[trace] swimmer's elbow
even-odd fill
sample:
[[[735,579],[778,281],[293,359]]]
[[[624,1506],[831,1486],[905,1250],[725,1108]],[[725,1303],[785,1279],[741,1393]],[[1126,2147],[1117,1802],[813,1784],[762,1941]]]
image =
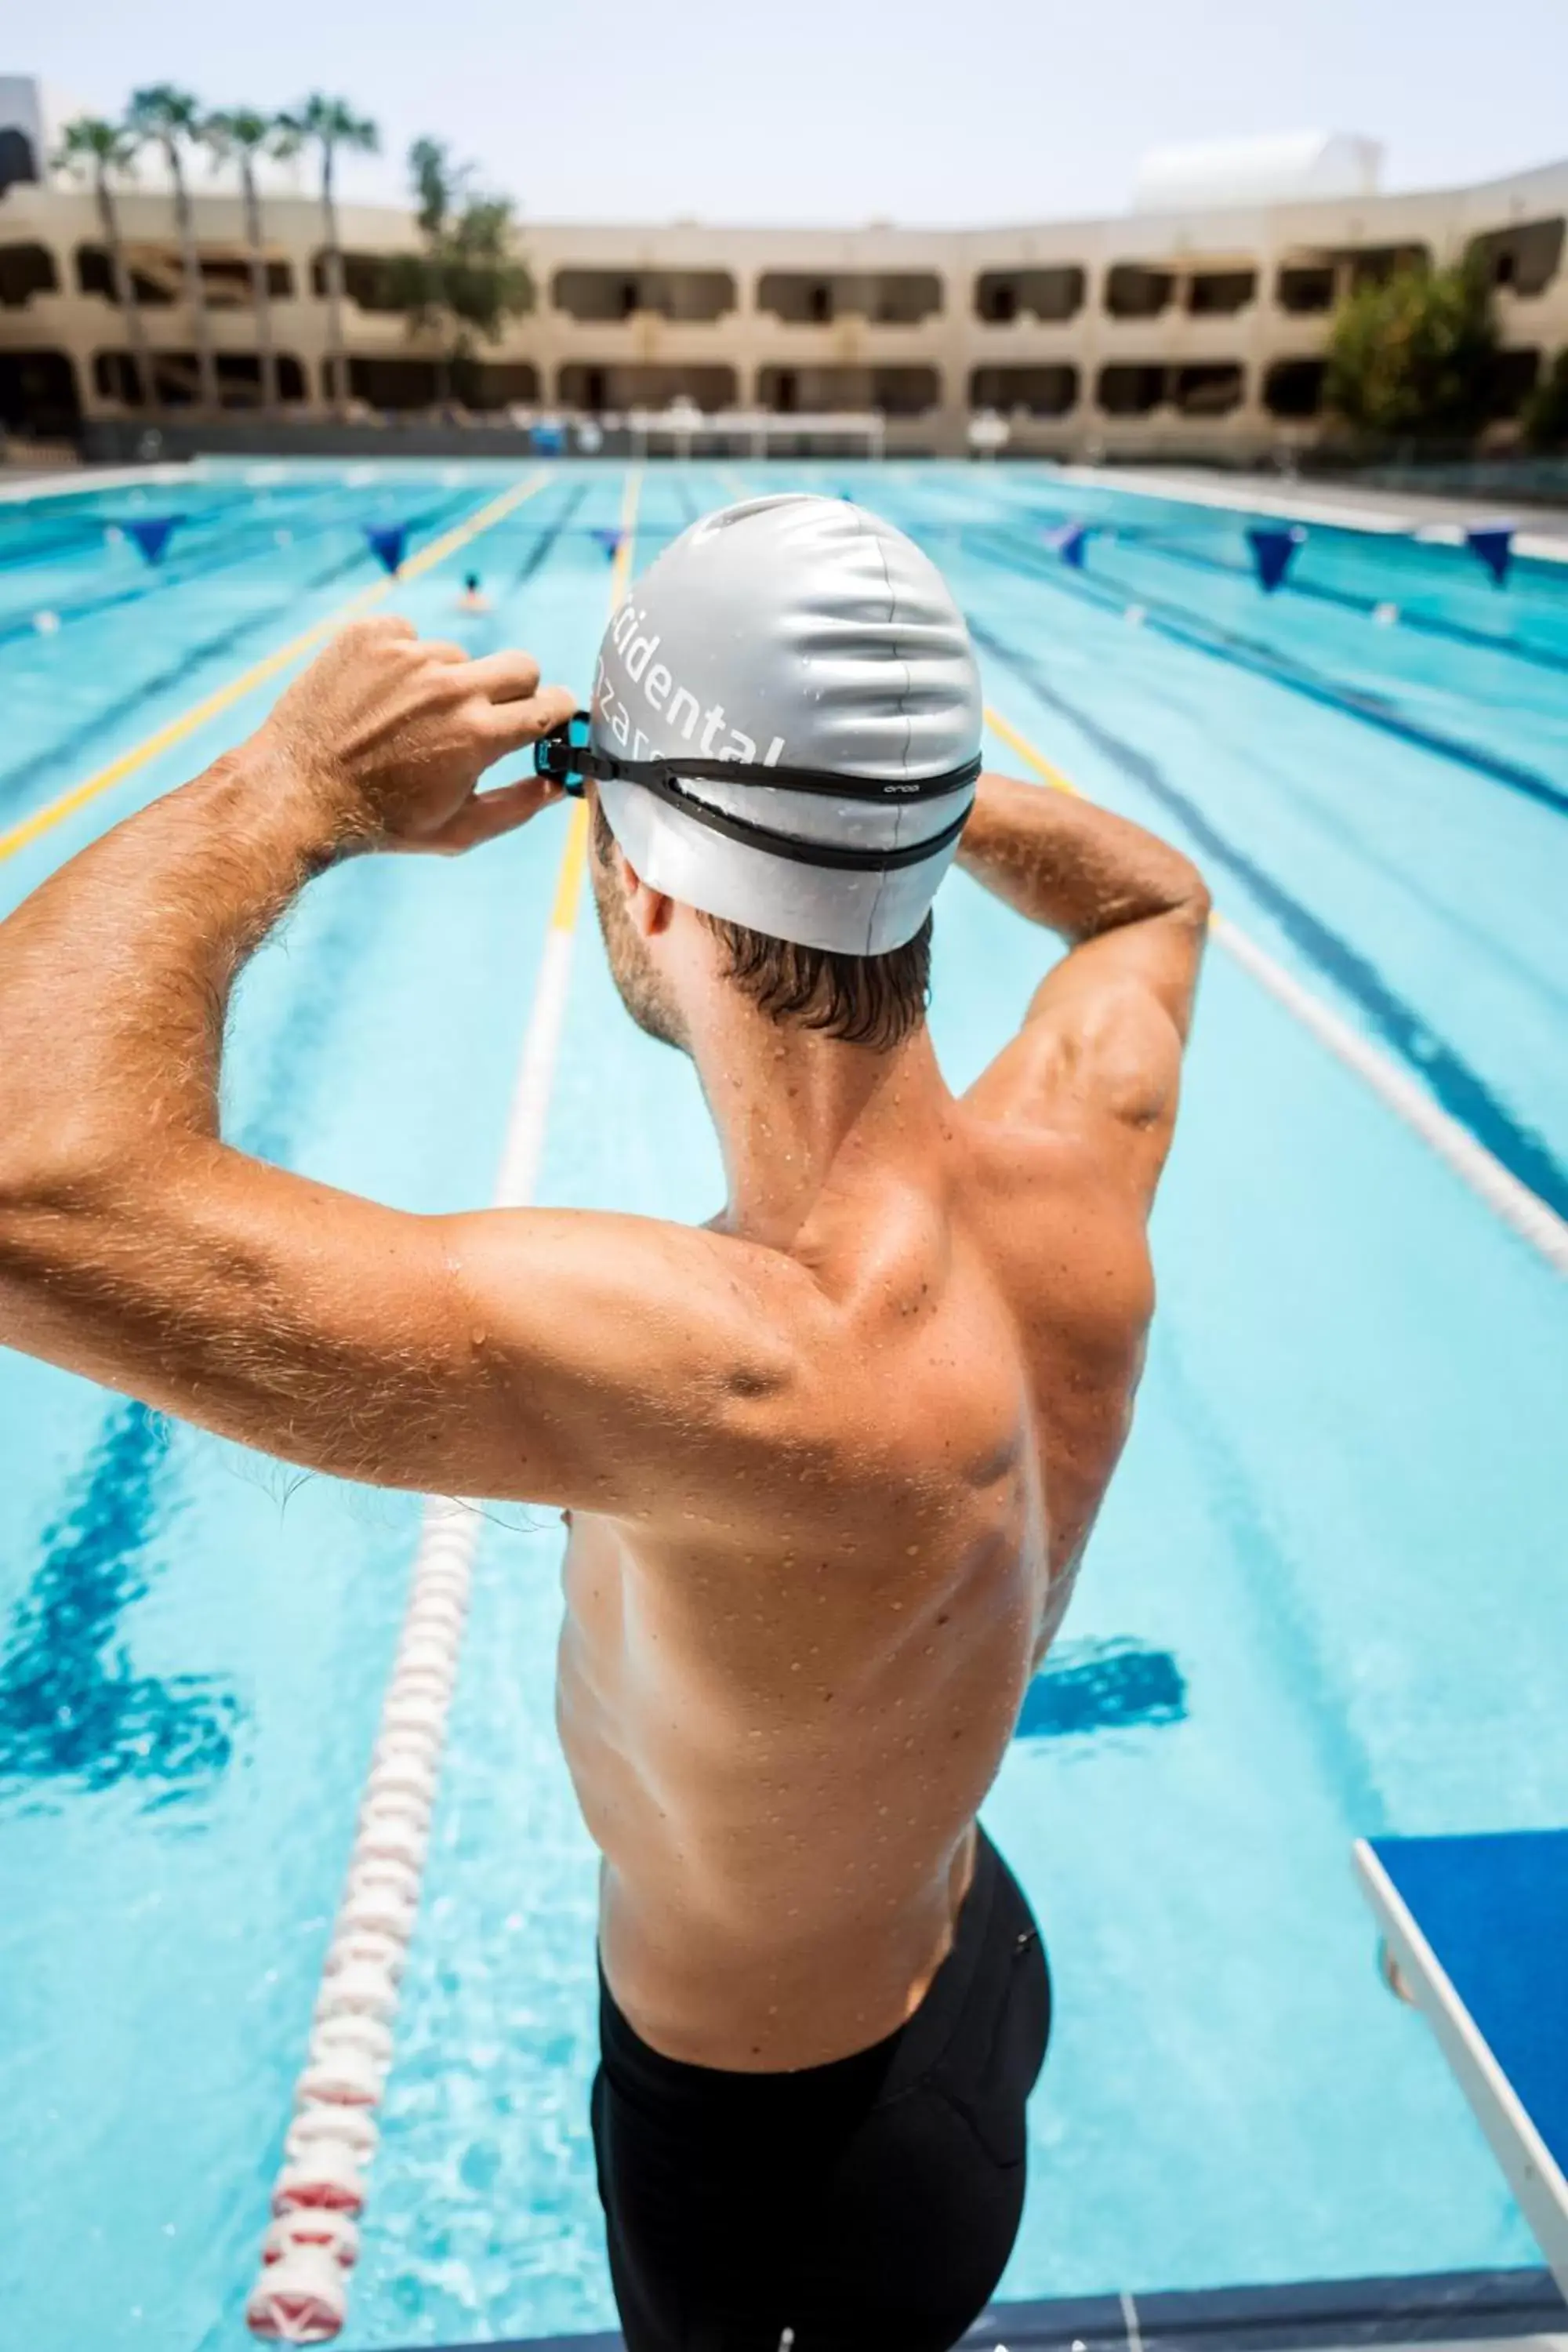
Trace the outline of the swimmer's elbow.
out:
[[[67,1235],[77,1230],[95,1191],[93,1167],[78,1164],[76,1155],[67,1149],[39,1150],[23,1130],[0,1144],[0,1273],[12,1279],[20,1279],[27,1269],[45,1269],[67,1244]]]
[[[1169,912],[1200,936],[1206,932],[1213,910],[1212,896],[1205,878],[1200,868],[1182,853],[1165,845],[1170,862],[1168,887],[1170,895]]]

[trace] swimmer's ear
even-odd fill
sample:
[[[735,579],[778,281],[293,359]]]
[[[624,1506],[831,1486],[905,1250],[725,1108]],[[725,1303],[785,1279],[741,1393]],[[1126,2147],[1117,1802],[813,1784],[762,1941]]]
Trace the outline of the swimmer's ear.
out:
[[[614,851],[616,871],[632,919],[637,929],[646,937],[658,936],[668,929],[674,914],[675,901],[644,882],[617,843]]]

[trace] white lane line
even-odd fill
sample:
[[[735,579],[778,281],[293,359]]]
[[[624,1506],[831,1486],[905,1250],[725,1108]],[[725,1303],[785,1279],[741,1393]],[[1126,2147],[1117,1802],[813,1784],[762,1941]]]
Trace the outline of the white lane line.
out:
[[[1535,1248],[1558,1273],[1568,1276],[1568,1223],[1435,1101],[1426,1087],[1300,982],[1230,919],[1215,916],[1214,929],[1219,942],[1246,971],[1347,1067],[1356,1074],[1514,1233]]]
[[[1439,1107],[1426,1087],[1300,982],[1231,919],[1216,910],[1211,919],[1211,934],[1249,974],[1346,1066],[1358,1076],[1512,1231],[1536,1249],[1558,1272],[1568,1276],[1568,1223],[1516,1177],[1460,1123]],[[998,711],[987,705],[985,723],[1051,789],[1085,798],[1077,785]]]

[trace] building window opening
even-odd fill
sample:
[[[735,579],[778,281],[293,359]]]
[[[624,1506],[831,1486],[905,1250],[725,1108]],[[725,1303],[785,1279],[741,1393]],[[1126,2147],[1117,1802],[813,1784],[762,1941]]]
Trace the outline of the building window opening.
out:
[[[1108,415],[1121,417],[1146,415],[1159,407],[1166,397],[1166,368],[1158,364],[1111,363],[1100,369],[1097,385],[1097,404]]]
[[[1192,316],[1233,316],[1246,309],[1255,299],[1258,276],[1252,268],[1194,272],[1188,284],[1186,308]]]
[[[173,273],[154,275],[151,265],[144,265],[142,256],[134,248],[124,256],[132,294],[139,308],[153,308],[171,305],[176,299],[174,289],[178,278]],[[110,254],[104,247],[84,243],[76,249],[76,268],[79,291],[84,295],[99,295],[112,304],[117,300]]]
[[[1335,298],[1335,271],[1331,264],[1292,264],[1280,268],[1276,279],[1276,295],[1280,309],[1291,315],[1325,314],[1332,310]]]
[[[1245,387],[1243,368],[1237,363],[1204,363],[1181,366],[1174,370],[1171,395],[1178,411],[1185,416],[1206,418],[1226,415],[1242,404]]]
[[[638,409],[663,410],[678,404],[689,404],[707,414],[734,406],[738,383],[733,368],[721,364],[667,364],[629,362],[566,362],[557,373],[557,399],[568,408],[597,415]]]
[[[986,323],[1007,323],[1020,316],[1029,316],[1043,323],[1058,323],[1072,319],[1083,306],[1087,273],[1078,265],[1060,265],[1040,268],[982,273],[974,282],[974,311]]]
[[[1521,298],[1532,298],[1545,291],[1559,273],[1563,250],[1565,226],[1563,216],[1517,225],[1474,238],[1467,249],[1467,259],[1482,271],[1494,288],[1504,289]]]
[[[75,434],[81,421],[76,370],[68,354],[59,350],[0,350],[0,430],[44,440],[67,439]]]
[[[1106,310],[1115,318],[1145,319],[1161,315],[1171,303],[1175,283],[1173,273],[1139,264],[1124,263],[1114,265],[1108,273],[1106,290]]]
[[[1052,419],[1068,415],[1078,404],[1079,386],[1079,370],[1068,363],[1026,367],[990,366],[974,369],[970,378],[970,406],[972,411],[992,411],[1013,416]]]
[[[1326,364],[1322,359],[1303,357],[1277,361],[1268,368],[1263,385],[1263,404],[1270,415],[1284,420],[1306,420],[1317,416],[1321,409]]]
[[[59,282],[53,254],[40,243],[0,244],[0,307],[17,308],[24,306],[34,293],[52,293],[59,290]]]

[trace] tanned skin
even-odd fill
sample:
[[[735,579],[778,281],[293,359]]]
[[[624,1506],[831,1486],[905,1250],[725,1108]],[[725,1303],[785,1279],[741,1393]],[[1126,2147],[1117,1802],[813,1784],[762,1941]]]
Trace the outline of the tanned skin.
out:
[[[923,1024],[886,1054],[772,1022],[724,976],[718,941],[694,912],[647,888],[616,849],[595,858],[594,885],[616,977],[636,1016],[692,1055],[723,1147],[729,1199],[707,1228],[561,1210],[407,1215],[249,1159],[223,1142],[217,1101],[226,1007],[237,972],[313,874],[351,854],[470,849],[530,820],[556,794],[532,780],[477,794],[483,771],[564,719],[575,704],[521,653],[473,659],[384,618],[343,632],[240,749],[85,849],[0,926],[0,1339],[288,1462],[382,1486],[558,1505],[570,1515],[558,1720],[587,1826],[603,1852],[601,1949],[613,1991],[639,2033],[671,2057],[732,2070],[785,2070],[835,2060],[890,2032],[914,2011],[947,1948],[973,1862],[973,1822],[1068,1598],[1080,1554],[1127,1433],[1152,1303],[1146,1217],[1170,1141],[1208,906],[1189,862],[1133,825],[1061,793],[985,775],[960,850],[971,875],[1067,942],[1011,1042],[965,1096],[946,1089]]]

